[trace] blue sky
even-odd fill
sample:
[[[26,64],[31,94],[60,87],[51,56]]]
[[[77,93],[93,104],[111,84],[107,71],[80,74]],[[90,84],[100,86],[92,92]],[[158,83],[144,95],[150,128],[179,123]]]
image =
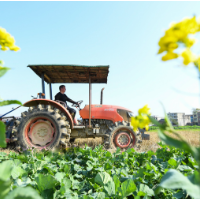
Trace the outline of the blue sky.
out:
[[[27,67],[30,64],[69,64],[92,65],[110,65],[110,70],[107,84],[92,84],[92,103],[97,104],[100,102],[100,92],[101,88],[105,87],[103,104],[122,106],[131,109],[136,115],[138,109],[148,104],[153,115],[165,116],[160,102],[163,103],[167,112],[183,112],[190,114],[192,108],[199,107],[199,98],[200,88],[196,69],[192,66],[185,68],[181,65],[181,60],[174,60],[166,62],[161,62],[161,55],[157,55],[159,38],[164,35],[164,30],[168,28],[171,22],[177,22],[181,20],[185,17],[200,16],[199,8],[200,2],[0,2],[1,13],[0,22],[0,26],[6,29],[9,33],[15,37],[16,43],[21,49],[19,52],[5,51],[7,52],[0,51],[0,57],[11,70],[6,75],[0,79],[0,95],[3,100],[13,99],[17,99],[24,103],[41,91],[41,79]],[[89,103],[89,93],[88,84],[66,84],[66,94],[75,101],[83,100],[83,106]],[[18,105],[0,107],[0,114],[7,112]],[[27,110],[27,108],[20,108],[11,114],[19,117],[22,111]],[[53,96],[58,92],[58,88],[60,84],[53,84]],[[199,46],[199,41],[193,50],[200,55]],[[47,97],[49,98],[48,84],[46,88]]]

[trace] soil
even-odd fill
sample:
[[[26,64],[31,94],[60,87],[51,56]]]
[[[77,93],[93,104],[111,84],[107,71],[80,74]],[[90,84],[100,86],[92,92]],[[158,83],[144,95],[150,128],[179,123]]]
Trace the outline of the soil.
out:
[[[141,144],[141,148],[137,151],[140,152],[144,152],[150,150],[154,151],[155,152],[160,146],[156,143],[160,142],[160,139],[156,131],[155,132],[149,131],[151,132],[146,132],[144,133],[150,134],[150,140],[143,140]],[[177,131],[188,143],[194,146],[199,147],[200,147],[200,131],[188,130],[183,131],[181,130],[182,131]],[[73,146],[78,146],[82,148],[86,147],[85,146],[85,144],[90,147],[94,148],[96,146],[100,144],[102,144],[102,138],[78,138],[74,140]],[[0,152],[10,153],[9,152],[11,151],[16,152],[18,152],[14,150],[12,145],[10,143],[6,149],[0,148]],[[112,149],[108,150],[112,153],[116,151]],[[172,134],[170,134],[171,137],[178,138]]]

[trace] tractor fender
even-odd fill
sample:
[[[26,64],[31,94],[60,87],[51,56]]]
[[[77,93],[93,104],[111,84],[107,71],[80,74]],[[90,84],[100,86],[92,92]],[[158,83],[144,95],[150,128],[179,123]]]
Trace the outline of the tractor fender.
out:
[[[27,107],[36,106],[40,104],[45,105],[49,105],[55,107],[65,114],[67,118],[69,121],[71,129],[73,129],[73,120],[71,115],[68,110],[59,103],[55,101],[47,99],[33,99],[23,104],[24,107]]]

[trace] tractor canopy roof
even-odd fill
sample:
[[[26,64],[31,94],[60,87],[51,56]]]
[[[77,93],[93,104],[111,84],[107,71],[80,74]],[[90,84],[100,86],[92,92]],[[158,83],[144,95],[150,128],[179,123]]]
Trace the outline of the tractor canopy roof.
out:
[[[41,78],[43,73],[45,82],[50,83],[89,83],[89,75],[91,78],[91,83],[107,83],[107,78],[109,71],[109,65],[103,66],[104,65],[94,66],[74,65],[30,65],[26,66],[29,67]]]

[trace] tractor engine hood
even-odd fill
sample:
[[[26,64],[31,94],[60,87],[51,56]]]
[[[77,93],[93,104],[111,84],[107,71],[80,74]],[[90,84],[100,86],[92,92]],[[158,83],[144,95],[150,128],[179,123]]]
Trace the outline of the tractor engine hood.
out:
[[[114,123],[118,121],[130,121],[130,119],[131,113],[130,115],[128,114],[133,112],[128,109],[120,106],[108,105],[93,104],[92,106],[91,104],[91,119],[101,119],[110,120],[114,122]],[[82,118],[83,119],[89,119],[89,105],[86,105],[83,109],[79,111],[80,115]]]

